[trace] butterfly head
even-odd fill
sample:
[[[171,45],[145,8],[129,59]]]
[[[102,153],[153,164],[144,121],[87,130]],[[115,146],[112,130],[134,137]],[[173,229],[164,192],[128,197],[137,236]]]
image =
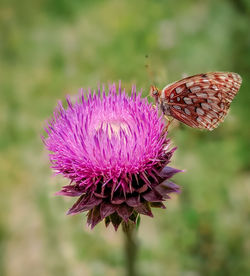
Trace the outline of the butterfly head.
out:
[[[155,86],[152,85],[150,88],[150,93],[151,97],[152,97],[157,101],[161,94],[161,90],[160,90]]]

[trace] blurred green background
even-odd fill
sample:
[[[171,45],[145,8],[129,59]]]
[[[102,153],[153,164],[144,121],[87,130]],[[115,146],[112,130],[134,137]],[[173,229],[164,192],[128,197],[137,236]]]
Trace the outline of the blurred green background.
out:
[[[70,275],[75,276],[124,275],[123,238],[120,229],[116,234],[112,228],[106,229],[101,223],[91,232],[85,225],[86,219],[84,214],[71,217],[65,216],[66,211],[73,203],[73,199],[54,197],[53,193],[68,182],[60,177],[52,177],[47,155],[40,138],[46,119],[50,117],[58,99],[64,99],[66,94],[75,95],[81,87],[97,87],[98,83],[116,82],[120,80],[128,90],[133,82],[148,95],[150,83],[145,67],[147,61],[160,88],[168,83],[182,78],[183,74],[191,74],[217,70],[238,72],[243,78],[242,88],[232,104],[231,111],[226,120],[220,127],[212,132],[201,131],[182,126],[171,128],[170,135],[174,145],[179,146],[172,163],[175,167],[186,169],[186,173],[174,178],[182,188],[182,194],[174,197],[167,204],[167,210],[155,210],[155,219],[143,217],[139,232],[140,246],[138,265],[142,275],[196,276],[205,275],[250,275],[250,124],[250,0],[205,0],[195,1],[157,0],[153,1],[139,0],[80,1],[54,0],[0,0],[0,160],[0,275],[17,276]],[[149,55],[149,62],[144,56]]]

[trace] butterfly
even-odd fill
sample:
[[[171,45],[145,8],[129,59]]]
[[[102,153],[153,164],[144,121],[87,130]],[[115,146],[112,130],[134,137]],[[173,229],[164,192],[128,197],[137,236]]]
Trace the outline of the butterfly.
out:
[[[195,128],[212,130],[217,127],[220,123],[224,121],[225,117],[228,113],[231,102],[239,90],[242,82],[242,79],[239,74],[230,72],[210,72],[203,74],[199,74],[184,78],[168,85],[161,90],[154,86],[151,86],[150,91],[151,96],[155,99],[156,104],[165,115],[170,116],[191,127]]]

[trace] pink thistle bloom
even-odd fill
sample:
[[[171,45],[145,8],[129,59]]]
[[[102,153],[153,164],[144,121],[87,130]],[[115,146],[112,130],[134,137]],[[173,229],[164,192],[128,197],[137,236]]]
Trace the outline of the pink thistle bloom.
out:
[[[64,109],[60,101],[55,111],[53,119],[49,122],[46,130],[48,137],[44,139],[45,146],[50,152],[50,159],[53,169],[57,174],[61,174],[72,182],[68,185],[63,187],[56,195],[79,197],[67,213],[72,215],[87,211],[87,221],[91,228],[104,219],[107,226],[111,222],[116,230],[122,221],[128,222],[128,220],[135,222],[139,214],[147,215],[152,217],[151,207],[165,208],[163,201],[170,198],[168,194],[180,191],[178,186],[169,180],[172,176],[181,171],[167,166],[176,148],[170,149],[170,140],[164,136],[164,123],[157,111],[146,99],[142,99],[140,93],[136,93],[136,88],[132,87],[131,98],[126,94],[119,84],[118,92],[115,84],[109,87],[108,95],[99,88],[97,94],[95,92],[81,93],[76,103],[73,104],[67,97],[68,108]]]

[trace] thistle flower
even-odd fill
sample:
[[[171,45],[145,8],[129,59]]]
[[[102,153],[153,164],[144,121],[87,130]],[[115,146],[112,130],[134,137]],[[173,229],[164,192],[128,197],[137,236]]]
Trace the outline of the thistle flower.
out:
[[[46,129],[48,136],[44,141],[46,147],[50,152],[50,159],[53,169],[57,174],[61,174],[72,182],[68,185],[63,187],[56,195],[79,197],[67,213],[72,215],[87,211],[87,223],[93,228],[96,224],[105,219],[106,226],[111,222],[116,230],[122,221],[127,222],[135,222],[139,214],[147,215],[152,217],[151,207],[165,208],[163,201],[169,198],[169,193],[179,192],[179,187],[169,180],[172,176],[181,171],[167,166],[176,148],[170,149],[170,140],[165,138],[164,129],[164,122],[154,107],[141,97],[141,93],[136,93],[136,88],[132,87],[131,98],[125,94],[125,88],[123,92],[119,83],[118,92],[115,84],[110,86],[108,95],[105,94],[105,89],[98,89],[97,95],[95,92],[81,93],[78,99],[74,105],[68,97],[67,100],[68,108],[64,109],[60,101]]]

